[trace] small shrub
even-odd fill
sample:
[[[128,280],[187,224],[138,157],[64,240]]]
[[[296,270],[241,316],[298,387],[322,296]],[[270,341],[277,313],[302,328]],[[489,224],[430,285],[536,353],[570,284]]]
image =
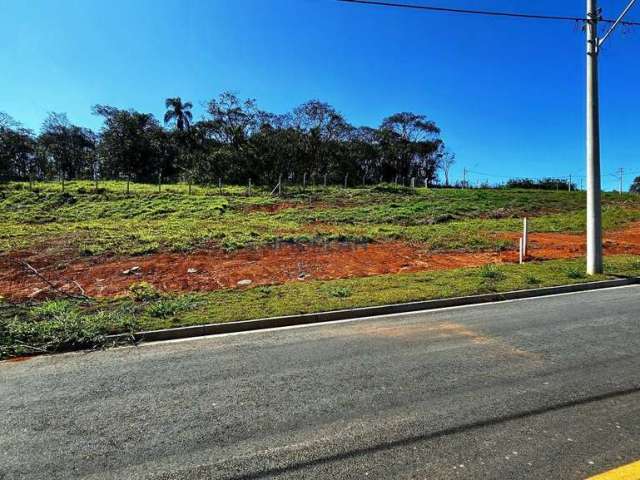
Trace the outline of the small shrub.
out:
[[[456,219],[455,215],[449,214],[441,214],[443,215],[438,215],[432,218],[427,222],[430,224],[438,224],[450,222]]]
[[[495,219],[511,218],[515,215],[507,209],[505,208],[499,208],[497,209],[489,212],[487,215],[488,218]]]
[[[582,271],[577,268],[569,268],[566,272],[567,277],[571,279],[581,279],[586,277],[586,274]]]
[[[52,204],[55,206],[72,205],[76,203],[77,201],[76,197],[67,192],[63,192],[54,196],[52,199]]]
[[[101,310],[94,313],[83,313],[78,306],[66,301],[49,301],[35,307],[26,314],[18,312],[10,319],[0,323],[0,358],[38,353],[42,353],[103,346],[106,342],[106,335],[116,332],[133,332],[136,328],[136,322],[132,312],[124,308],[108,311]]]
[[[347,298],[351,296],[352,294],[351,289],[350,289],[346,287],[332,287],[328,292],[329,295],[336,298]]]
[[[259,293],[262,298],[266,298],[272,295],[273,291],[273,288],[269,286],[261,286],[256,289],[256,292]]]
[[[147,307],[146,312],[149,316],[156,318],[167,318],[172,317],[181,312],[190,310],[196,307],[198,303],[194,297],[190,296],[182,296],[180,297],[170,297],[161,299],[158,301],[153,303]]]
[[[99,246],[91,245],[82,245],[78,247],[79,253],[82,256],[91,256],[99,254],[101,252],[101,248]]]
[[[131,297],[136,301],[141,302],[153,300],[157,299],[160,295],[156,288],[152,285],[147,282],[137,282],[130,285],[129,290]]]
[[[43,303],[32,308],[30,312],[33,319],[39,321],[43,321],[58,320],[66,318],[73,314],[76,307],[70,300],[51,300],[43,302]]]
[[[525,283],[528,285],[538,285],[542,283],[541,280],[534,276],[535,275],[528,274],[525,278]]]
[[[480,268],[480,276],[485,279],[493,281],[499,281],[504,279],[505,275],[499,268],[494,265],[485,265]]]

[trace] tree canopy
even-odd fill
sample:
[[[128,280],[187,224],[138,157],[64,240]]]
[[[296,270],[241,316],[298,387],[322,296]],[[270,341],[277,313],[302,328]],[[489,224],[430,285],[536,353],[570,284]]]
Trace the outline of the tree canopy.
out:
[[[281,115],[261,110],[254,99],[244,99],[231,92],[225,92],[205,103],[206,111],[202,118],[194,121],[191,102],[175,97],[165,99],[165,112],[162,124],[151,114],[104,105],[93,106],[93,113],[103,119],[103,125],[98,133],[71,123],[64,113],[50,113],[37,134],[25,128],[6,114],[0,114],[0,180],[96,178],[107,179],[121,178],[144,182],[186,180],[201,183],[217,183],[219,178],[226,182],[244,183],[251,179],[254,183],[272,184],[280,178],[295,183],[306,177],[308,182],[357,183],[396,181],[409,182],[410,177],[432,184],[438,182],[438,172],[447,156],[440,130],[434,121],[421,114],[402,112],[387,116],[378,127],[351,125],[343,115],[328,103],[312,99]]]

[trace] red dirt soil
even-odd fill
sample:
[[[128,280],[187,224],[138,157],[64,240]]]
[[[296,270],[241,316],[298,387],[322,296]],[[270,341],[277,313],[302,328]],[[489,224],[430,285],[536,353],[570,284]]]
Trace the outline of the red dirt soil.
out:
[[[66,260],[32,252],[14,252],[0,256],[0,295],[15,301],[55,296],[55,291],[44,281],[26,268],[20,261],[27,261],[58,289],[76,294],[81,293],[97,297],[124,295],[133,282],[146,281],[162,291],[180,292],[217,290],[236,287],[239,280],[251,280],[251,286],[275,284],[313,279],[338,279],[407,272],[430,271],[478,266],[491,263],[511,263],[517,261],[517,251],[471,253],[467,252],[430,252],[420,245],[403,242],[386,242],[366,245],[341,244],[319,245],[299,245],[285,244],[278,247],[247,249],[229,253],[219,250],[200,251],[188,254],[160,253],[137,257],[106,257]],[[542,260],[572,258],[585,255],[584,235],[545,233],[531,233],[529,251],[531,260]],[[610,254],[640,254],[640,222],[624,230],[605,235],[605,253]],[[519,234],[505,234],[504,237],[517,241]],[[138,271],[130,275],[122,272],[137,266]]]

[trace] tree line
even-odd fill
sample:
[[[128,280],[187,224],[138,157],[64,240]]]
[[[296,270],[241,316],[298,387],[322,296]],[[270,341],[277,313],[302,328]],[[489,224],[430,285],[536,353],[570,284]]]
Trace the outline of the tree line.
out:
[[[419,184],[433,185],[439,183],[438,174],[441,169],[447,185],[454,156],[446,149],[439,126],[424,115],[406,112],[389,115],[377,128],[352,126],[333,106],[318,100],[310,100],[284,114],[274,114],[260,109],[254,99],[242,99],[233,93],[226,92],[206,103],[206,112],[200,120],[194,122],[191,102],[183,102],[179,97],[165,99],[166,112],[161,122],[151,114],[96,104],[91,111],[104,121],[98,132],[71,123],[65,113],[50,113],[37,133],[24,127],[8,115],[0,112],[0,180],[28,181],[57,179],[61,182],[71,179],[125,179],[129,182],[165,183],[179,181],[202,184],[231,183],[273,185],[280,181],[311,184],[336,183],[353,185],[382,182],[409,183],[412,178]]]
[[[577,184],[567,179],[546,177],[539,179],[523,178],[509,179],[506,184],[506,188],[530,189],[543,190],[566,190],[577,191]]]

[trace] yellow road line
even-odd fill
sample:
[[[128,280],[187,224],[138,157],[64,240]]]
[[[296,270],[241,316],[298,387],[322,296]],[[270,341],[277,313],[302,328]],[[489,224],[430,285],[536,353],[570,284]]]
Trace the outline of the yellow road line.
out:
[[[640,461],[638,461],[633,463],[611,470],[589,478],[588,480],[640,480]]]

